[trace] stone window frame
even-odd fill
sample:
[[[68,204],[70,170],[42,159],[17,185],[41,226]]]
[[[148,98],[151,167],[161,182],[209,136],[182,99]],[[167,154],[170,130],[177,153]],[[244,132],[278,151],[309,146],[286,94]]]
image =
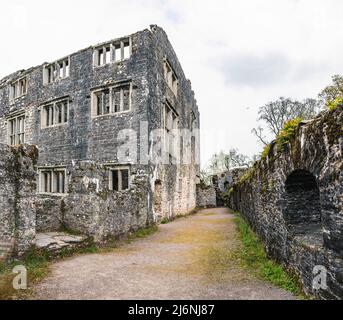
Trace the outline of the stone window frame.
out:
[[[132,37],[127,37],[118,40],[105,43],[94,47],[93,52],[93,67],[97,68],[112,64],[122,62],[130,59],[132,55]],[[117,53],[120,52],[120,59],[117,59]]]
[[[168,86],[177,98],[178,93],[179,81],[179,80],[177,75],[169,60],[168,60],[166,56],[164,59],[163,69],[164,67],[164,78]]]
[[[164,133],[164,150],[168,153],[169,157],[169,160],[171,160],[173,153],[171,152],[171,148],[176,147],[178,140],[178,136],[173,134],[172,140],[171,144],[169,138],[170,137],[170,133],[171,131],[179,128],[179,115],[172,105],[166,98],[164,104],[163,102],[162,118]]]
[[[20,98],[26,95],[28,90],[28,81],[27,76],[23,76],[18,79],[10,84],[9,91],[9,98],[10,102],[14,102],[15,100]]]
[[[191,111],[190,120],[190,124],[189,128],[192,130],[196,129],[195,125],[197,124],[197,118],[195,113],[192,109]]]
[[[19,112],[8,116],[6,120],[7,122],[7,144],[11,146],[23,144],[25,144],[26,119],[26,115],[24,110]],[[23,120],[23,122],[19,121]],[[13,144],[13,140],[14,138],[14,142]]]
[[[70,97],[68,96],[66,97],[65,97],[46,102],[40,106],[40,128],[43,129],[51,128],[56,127],[68,125],[70,116],[69,114],[70,108]],[[61,114],[61,122],[58,122],[58,114],[59,116],[58,108],[58,104],[64,103],[62,102],[66,102],[66,107],[67,111],[65,111],[65,105],[63,105],[63,108]],[[50,109],[49,113],[50,117],[49,119],[49,123],[52,122],[52,124],[47,124],[47,108],[48,108]],[[52,108],[53,112],[50,112]]]
[[[61,196],[67,194],[67,171],[66,167],[62,166],[50,166],[48,167],[38,167],[38,194],[60,195]],[[56,180],[56,174],[58,174],[58,180]],[[47,179],[48,185],[47,187],[45,179]]]
[[[131,112],[133,103],[133,85],[132,81],[126,81],[128,82],[123,82],[91,90],[91,114],[92,118],[97,118],[109,116],[114,116],[122,114]],[[109,90],[109,112],[104,114],[104,100],[102,97],[102,113],[98,115],[98,104],[97,99],[98,93],[100,93]],[[120,111],[115,111],[115,108],[113,98],[113,91],[120,89]],[[124,106],[124,91],[123,89],[129,85],[129,110],[123,110]]]
[[[44,65],[43,68],[43,85],[49,85],[60,81],[66,79],[70,77],[71,64],[71,60],[69,56],[63,58],[49,64]]]
[[[190,123],[190,130],[192,131],[191,142],[191,163],[194,164],[195,164],[196,160],[196,139],[194,135],[193,134],[194,130],[197,129],[197,118],[195,113],[194,110],[191,110]]]
[[[110,191],[117,192],[125,192],[131,190],[131,166],[129,165],[107,165],[108,169],[108,187]],[[123,190],[122,186],[122,171],[127,171],[128,173],[128,188]],[[113,185],[113,174],[114,170],[118,172],[118,190],[114,190]]]

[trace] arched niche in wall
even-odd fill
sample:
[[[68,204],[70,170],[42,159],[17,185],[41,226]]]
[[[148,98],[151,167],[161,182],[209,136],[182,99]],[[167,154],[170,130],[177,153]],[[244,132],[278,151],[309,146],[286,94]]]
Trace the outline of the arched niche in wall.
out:
[[[161,180],[157,180],[155,181],[154,190],[154,212],[157,214],[161,214],[162,210],[162,184]]]
[[[323,245],[322,217],[320,199],[320,191],[315,176],[307,170],[294,170],[287,178],[285,185],[285,191],[282,211],[290,232],[297,237],[301,237],[304,243],[312,244]]]

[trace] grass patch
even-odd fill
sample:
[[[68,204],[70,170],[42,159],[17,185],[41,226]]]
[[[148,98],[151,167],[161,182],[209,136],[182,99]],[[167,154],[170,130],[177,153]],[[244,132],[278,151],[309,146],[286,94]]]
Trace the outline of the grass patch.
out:
[[[289,291],[301,298],[305,298],[304,297],[296,277],[285,271],[285,269],[279,264],[267,258],[266,252],[262,243],[246,222],[242,219],[240,215],[236,212],[235,222],[239,232],[239,236],[243,244],[242,249],[239,253],[242,264],[257,275],[260,278],[269,282],[279,287]]]
[[[64,225],[62,225],[58,230],[58,232],[61,232],[69,234],[69,235],[80,236],[82,235],[82,233],[71,229],[67,227]]]
[[[161,224],[167,224],[171,221],[166,218],[163,218],[160,223]]]
[[[204,208],[199,208],[197,207],[195,208],[187,213],[188,214],[180,214],[169,218],[165,217],[158,223],[163,225],[170,223],[179,219],[185,219],[189,218],[194,215],[198,213],[199,211],[200,210]]]
[[[138,230],[130,234],[129,233],[128,240],[132,241],[132,240],[144,238],[153,234],[157,232],[158,230],[158,226],[154,224],[154,225],[141,229]]]

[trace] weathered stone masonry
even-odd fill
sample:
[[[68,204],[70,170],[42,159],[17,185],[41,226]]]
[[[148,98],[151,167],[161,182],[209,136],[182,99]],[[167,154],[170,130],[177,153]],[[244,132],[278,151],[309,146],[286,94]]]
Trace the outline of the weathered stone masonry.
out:
[[[69,228],[91,236],[100,241],[110,236],[119,236],[125,233],[148,225],[155,221],[190,212],[196,205],[196,183],[199,170],[198,160],[199,150],[192,145],[193,140],[180,142],[179,149],[181,156],[187,152],[192,154],[192,161],[183,165],[169,164],[154,164],[153,159],[154,140],[152,130],[166,127],[169,117],[173,117],[172,129],[199,129],[199,113],[190,82],[185,76],[175,53],[164,31],[155,25],[149,29],[82,50],[51,64],[47,64],[14,73],[0,81],[0,144],[21,144],[25,133],[25,144],[38,146],[39,156],[34,167],[36,171],[35,179],[37,183],[34,222],[37,231],[54,231],[63,228]],[[148,134],[149,139],[146,149],[138,150],[137,159],[131,147],[141,147],[140,137]],[[108,187],[114,185],[112,179],[121,184],[128,182],[129,188],[113,191]],[[121,169],[129,171],[129,177],[125,179],[125,172],[111,176],[110,171]],[[124,161],[117,155],[124,143],[127,148]],[[7,178],[0,178],[0,185],[4,185]],[[128,139],[133,131],[136,139]],[[24,127],[21,121],[24,116]]]
[[[35,220],[36,214],[34,205],[36,200],[36,173],[34,169],[37,159],[37,149],[34,147],[11,147],[0,144],[0,239],[0,249],[3,256],[10,252],[14,252],[18,254],[25,252],[33,244],[35,237]]]
[[[201,208],[201,207],[205,208],[212,207],[216,207],[217,205],[217,198],[216,189],[212,186],[208,186],[200,184],[198,184],[197,187],[197,206]]]
[[[244,218],[253,228],[265,243],[268,254],[296,272],[304,287],[305,292],[321,298],[332,299],[343,299],[343,156],[343,113],[342,106],[333,111],[327,112],[310,121],[303,122],[297,131],[295,138],[288,144],[284,150],[278,150],[277,145],[273,144],[268,157],[255,164],[253,170],[246,174],[239,184],[235,184],[231,198],[231,207],[240,211]],[[323,266],[327,271],[327,287],[318,290],[313,287],[313,279],[320,271]]]

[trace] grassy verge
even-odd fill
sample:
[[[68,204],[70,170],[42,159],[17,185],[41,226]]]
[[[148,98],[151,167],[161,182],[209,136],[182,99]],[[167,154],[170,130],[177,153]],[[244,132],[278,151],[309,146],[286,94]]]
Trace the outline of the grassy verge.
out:
[[[129,243],[137,239],[141,239],[151,235],[158,231],[158,225],[153,225],[146,228],[143,228],[136,231],[119,240],[117,239],[110,239],[103,245],[97,245],[91,242],[85,247],[61,250],[57,255],[53,256],[49,255],[48,252],[33,248],[26,253],[25,256],[20,259],[7,262],[0,262],[0,300],[4,300],[27,299],[32,293],[32,286],[40,281],[48,275],[50,270],[49,266],[51,262],[67,258],[73,256],[81,254],[106,253],[110,252],[126,243]],[[13,280],[16,275],[12,273],[13,268],[18,265],[26,266],[27,272],[29,289],[25,290],[15,290],[12,284]]]
[[[130,241],[134,241],[132,240],[144,238],[148,236],[152,235],[158,231],[158,227],[157,225],[153,225],[151,226],[146,228],[140,229],[135,232],[131,234],[129,234],[128,239]]]
[[[194,215],[198,213],[202,208],[197,207],[195,208],[187,213],[188,214],[180,214],[170,218],[163,218],[159,223],[163,225],[163,224],[167,224],[179,219],[185,219],[189,218]]]
[[[256,276],[277,286],[291,292],[303,300],[305,297],[302,292],[296,277],[288,272],[279,264],[267,258],[266,252],[262,243],[249,226],[241,217],[238,212],[236,214],[235,221],[239,232],[239,236],[243,244],[242,249],[239,253],[240,258],[244,266],[256,274]]]

